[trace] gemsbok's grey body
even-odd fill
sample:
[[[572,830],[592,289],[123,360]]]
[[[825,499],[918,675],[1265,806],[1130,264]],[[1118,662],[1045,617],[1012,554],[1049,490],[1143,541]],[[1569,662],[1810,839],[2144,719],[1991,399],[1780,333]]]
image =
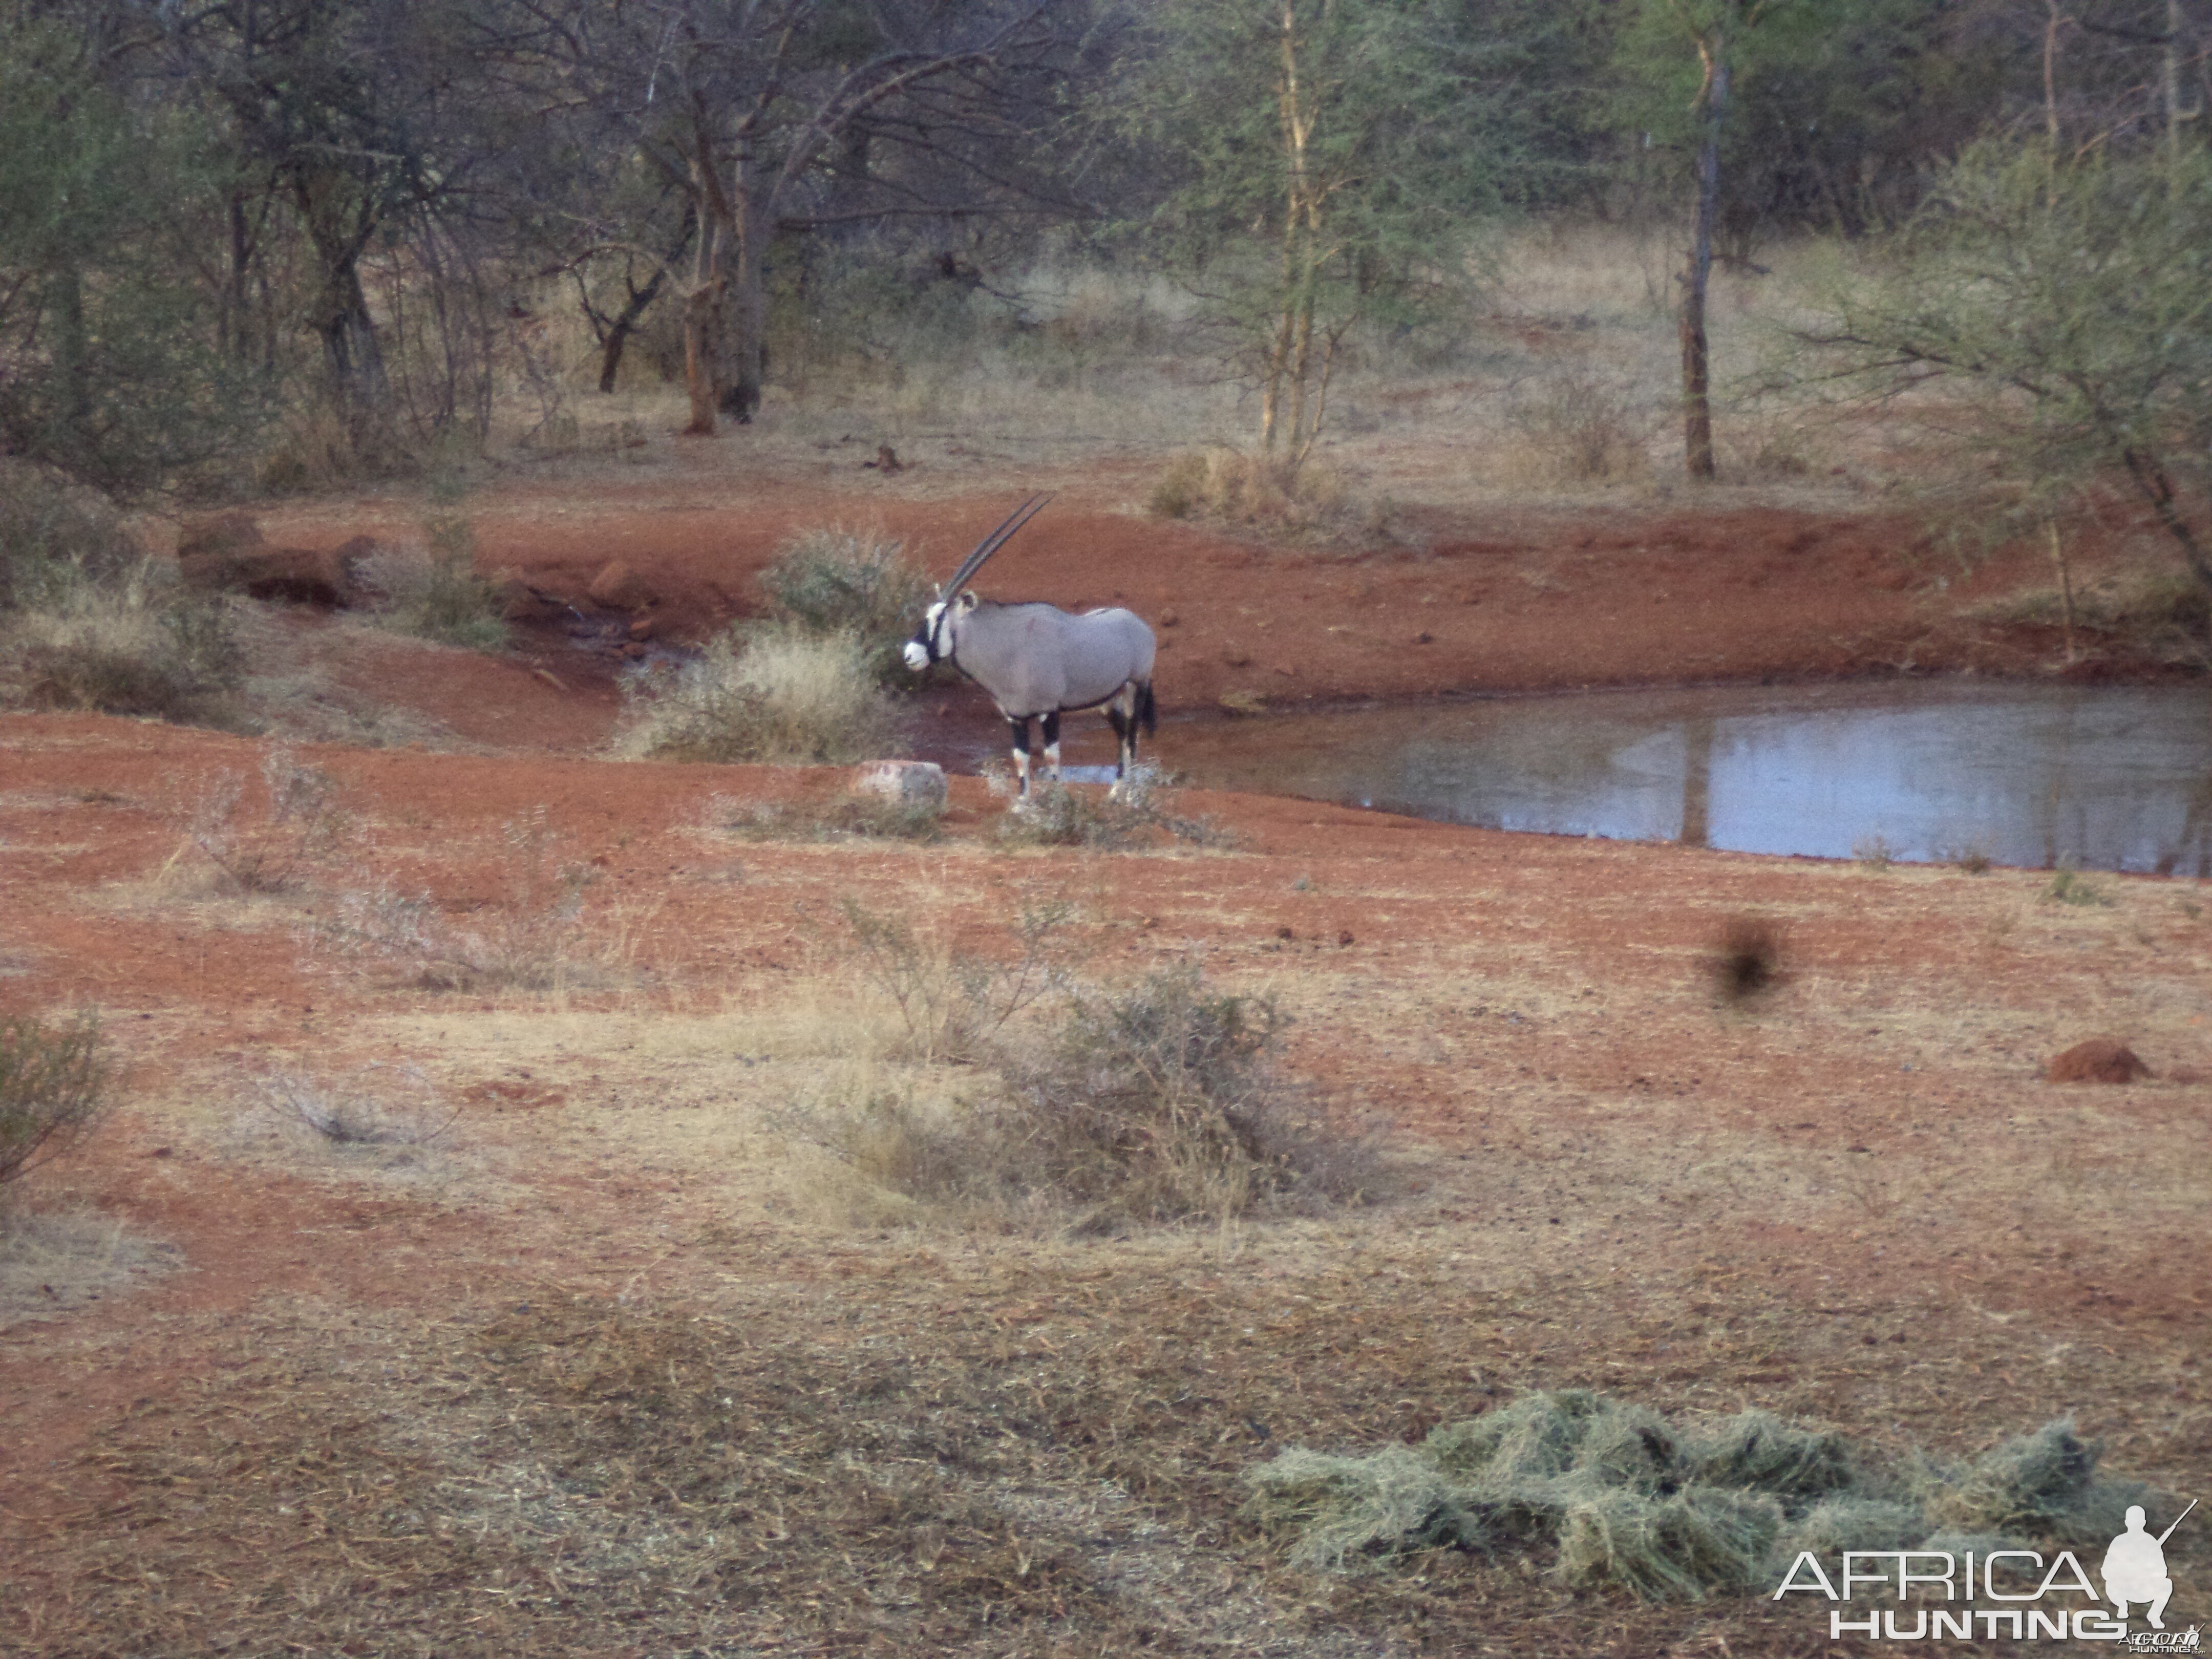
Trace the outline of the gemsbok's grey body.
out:
[[[988,692],[1011,727],[1014,763],[1024,796],[1028,793],[1030,769],[1030,722],[1042,720],[1047,766],[1056,779],[1060,770],[1060,718],[1062,714],[1103,707],[1120,741],[1117,777],[1126,777],[1136,758],[1138,726],[1157,729],[1152,682],[1156,647],[1152,629],[1132,611],[1116,607],[1073,614],[1042,602],[1002,604],[981,599],[961,586],[1049,498],[1036,496],[978,546],[928,609],[921,629],[905,648],[904,659],[915,672],[947,659]]]

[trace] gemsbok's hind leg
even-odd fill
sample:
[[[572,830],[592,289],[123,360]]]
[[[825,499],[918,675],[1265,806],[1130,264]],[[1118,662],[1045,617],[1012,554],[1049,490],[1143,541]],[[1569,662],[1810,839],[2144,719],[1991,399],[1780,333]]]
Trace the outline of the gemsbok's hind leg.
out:
[[[1009,717],[1012,737],[1012,753],[1018,784],[1018,798],[1025,799],[1029,794],[1030,774],[1030,717]]]
[[[1045,756],[1049,778],[1055,782],[1060,780],[1060,710],[1047,712],[1042,718],[1042,734],[1045,746]]]
[[[1136,761],[1136,738],[1137,722],[1133,708],[1134,694],[1133,688],[1125,686],[1106,706],[1106,713],[1118,740],[1116,775],[1117,785],[1127,779]]]

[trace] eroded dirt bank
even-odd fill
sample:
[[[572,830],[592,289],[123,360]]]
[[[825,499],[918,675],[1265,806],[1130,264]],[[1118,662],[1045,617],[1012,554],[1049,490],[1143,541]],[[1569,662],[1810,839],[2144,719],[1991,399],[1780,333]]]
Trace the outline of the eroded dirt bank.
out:
[[[1967,567],[1936,547],[1926,523],[1909,513],[1809,490],[1794,503],[1735,490],[1660,501],[1411,508],[1312,545],[1152,518],[1140,510],[1154,465],[1116,461],[1079,469],[967,465],[958,455],[880,481],[824,460],[734,472],[729,453],[679,447],[653,466],[500,477],[469,498],[482,568],[511,568],[573,610],[538,627],[530,645],[559,674],[574,635],[612,647],[633,614],[593,605],[586,591],[610,563],[626,565],[652,603],[640,611],[655,638],[695,641],[727,620],[761,612],[757,574],[795,529],[842,524],[902,538],[924,567],[942,575],[1027,492],[1049,488],[1058,497],[992,564],[977,585],[992,596],[1133,605],[1160,633],[1163,706],[1177,708],[1638,684],[1931,672],[2097,678],[2185,672],[2171,637],[2081,629],[2075,662],[2066,662],[2058,621],[2017,601],[2051,580],[2047,565],[2026,553]],[[272,509],[262,514],[272,538],[313,547],[363,533],[401,539],[418,532],[419,504],[398,496],[368,495]],[[2134,579],[2151,555],[2118,543],[2079,550],[2075,581]]]
[[[1965,1452],[2070,1410],[2115,1466],[2182,1493],[2212,1486],[2212,1389],[2203,1376],[2212,1016],[2212,893],[2193,882],[2100,877],[2094,903],[2058,903],[2034,873],[1836,865],[1485,833],[1256,797],[1180,797],[1235,836],[1228,849],[1007,850],[982,787],[957,779],[946,839],[925,846],[761,840],[726,829],[749,806],[833,793],[828,774],[313,746],[349,817],[343,842],[275,894],[230,892],[182,845],[191,803],[226,771],[250,776],[265,750],[245,739],[92,716],[0,718],[0,1013],[96,1001],[125,1071],[125,1109],[80,1156],[36,1179],[40,1206],[82,1205],[176,1253],[89,1294],[23,1286],[0,1339],[0,1551],[11,1564],[0,1652],[787,1651],[1785,1654],[1823,1649],[1820,1610],[1743,1598],[1671,1609],[1557,1589],[1511,1561],[1449,1555],[1377,1579],[1309,1578],[1238,1516],[1242,1471],[1283,1445],[1379,1446],[1533,1388],[1599,1387],[1670,1412],[1767,1408],[1835,1424],[1869,1443]],[[1179,961],[1291,1013],[1284,1066],[1341,1127],[1380,1135],[1389,1170],[1371,1204],[1114,1238],[971,1229],[824,1206],[789,1107],[818,1091],[860,1014],[847,899],[990,957],[1025,904],[1071,903],[1080,973],[1102,983]],[[522,944],[556,969],[540,983],[430,990],[424,960],[364,947],[325,925],[386,887],[479,932],[550,910],[568,871],[581,911]],[[372,1062],[422,1071],[457,1113],[443,1139],[412,1150],[333,1147],[271,1118],[265,1083],[285,1067],[348,1079]],[[1711,963],[1729,922],[1753,916],[1775,932],[1781,981],[1746,1003],[1717,997]],[[2043,1060],[2098,1033],[2130,1042],[2154,1074],[2124,1088],[2046,1084]],[[2201,1597],[2205,1557],[2176,1538],[2177,1577]]]

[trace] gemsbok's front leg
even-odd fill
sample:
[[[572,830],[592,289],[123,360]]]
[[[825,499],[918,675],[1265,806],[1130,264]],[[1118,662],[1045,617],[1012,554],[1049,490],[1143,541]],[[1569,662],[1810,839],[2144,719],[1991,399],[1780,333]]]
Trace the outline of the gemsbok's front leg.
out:
[[[1048,778],[1054,783],[1060,781],[1061,768],[1060,732],[1060,715],[1057,709],[1045,714],[1042,718],[1042,725]]]
[[[1009,717],[1008,720],[1012,733],[1012,753],[1018,783],[1018,798],[1025,799],[1030,793],[1030,716]]]

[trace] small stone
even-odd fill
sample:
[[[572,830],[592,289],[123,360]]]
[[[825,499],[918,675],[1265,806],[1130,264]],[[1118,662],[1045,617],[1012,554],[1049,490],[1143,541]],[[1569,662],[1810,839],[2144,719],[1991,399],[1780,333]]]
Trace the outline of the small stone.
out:
[[[633,611],[646,608],[655,602],[656,595],[644,580],[622,561],[613,561],[604,567],[587,588],[587,596],[593,604],[607,610]]]
[[[2150,1075],[2149,1068],[2130,1048],[2111,1038],[2095,1038],[2076,1044],[2050,1060],[2045,1069],[2046,1080],[2055,1083],[2092,1082],[2124,1085]]]
[[[933,763],[904,760],[889,760],[869,763],[859,769],[853,786],[858,793],[878,795],[904,805],[922,805],[942,809],[948,799],[948,786],[943,768]]]

